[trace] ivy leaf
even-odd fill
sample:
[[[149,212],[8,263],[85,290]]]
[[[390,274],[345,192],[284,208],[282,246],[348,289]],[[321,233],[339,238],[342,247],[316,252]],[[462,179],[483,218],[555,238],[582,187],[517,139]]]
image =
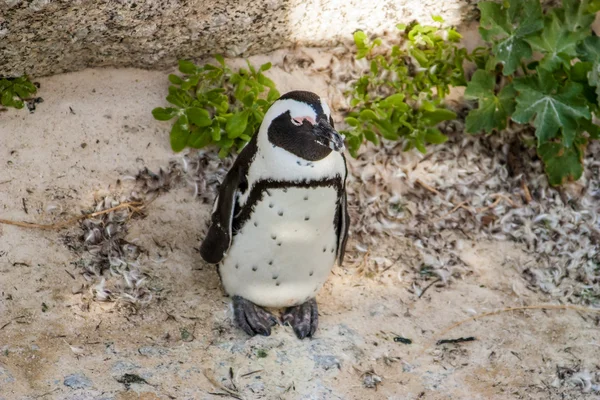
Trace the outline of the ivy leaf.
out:
[[[528,124],[534,117],[533,124],[536,128],[536,135],[540,145],[547,142],[558,135],[560,128],[562,128],[564,144],[568,148],[574,141],[578,118],[591,119],[590,111],[582,95],[583,87],[579,84],[570,81],[560,86],[551,73],[539,67],[536,76],[529,76],[515,80],[514,86],[519,92],[516,109],[512,117],[514,121],[523,124]]]
[[[591,14],[595,14],[596,12],[600,11],[600,0],[590,0],[588,5],[587,12]]]
[[[211,125],[212,121],[209,114],[207,110],[199,108],[193,107],[187,109],[186,112],[189,120],[195,125],[199,127],[206,127]]]
[[[563,0],[563,7],[554,11],[564,22],[567,28],[571,32],[578,32],[585,36],[589,35],[589,29],[594,21],[595,17],[595,12],[599,10],[594,10],[594,0],[591,1],[587,0]]]
[[[581,39],[580,34],[569,31],[567,25],[560,20],[557,13],[552,13],[545,18],[543,30],[537,34],[527,39],[527,42],[531,45],[534,50],[538,50],[544,54],[544,58],[540,62],[539,66],[553,72],[561,64],[569,68],[571,59],[577,55],[576,47],[579,40]]]
[[[539,0],[511,0],[510,3],[506,2],[502,5],[494,2],[485,1],[478,4],[481,13],[480,34],[485,41],[494,41],[493,51],[498,60],[504,65],[503,71],[504,75],[509,75],[514,73],[523,58],[531,58],[532,50],[525,38],[543,28],[542,10]]]
[[[466,119],[466,130],[470,133],[477,133],[483,131],[490,133],[495,129],[502,130],[506,128],[508,118],[513,112],[515,108],[515,101],[516,91],[512,85],[507,85],[496,95],[494,90],[495,86],[495,74],[482,70],[477,70],[468,84],[465,93],[465,98],[470,99],[477,99],[479,103],[479,108],[470,111]]]
[[[583,61],[587,61],[592,62],[597,61],[600,57],[600,37],[596,36],[589,36],[577,47],[578,57]]]
[[[176,115],[178,110],[175,108],[170,108],[172,107],[166,108],[158,107],[152,110],[152,114],[156,120],[162,121],[166,121],[171,119]]]
[[[593,123],[592,121],[588,120],[580,120],[580,129],[588,133],[592,139],[600,139],[600,126]]]
[[[551,142],[542,144],[538,149],[538,153],[544,162],[550,185],[557,186],[562,184],[567,180],[578,180],[581,176],[583,172],[582,159],[583,154],[582,149],[582,143],[577,146],[565,147],[560,143]]]
[[[589,36],[578,47],[578,53],[579,57],[582,61],[593,62],[591,69],[587,75],[589,85],[596,87],[597,102],[600,104],[600,37],[594,36]]]

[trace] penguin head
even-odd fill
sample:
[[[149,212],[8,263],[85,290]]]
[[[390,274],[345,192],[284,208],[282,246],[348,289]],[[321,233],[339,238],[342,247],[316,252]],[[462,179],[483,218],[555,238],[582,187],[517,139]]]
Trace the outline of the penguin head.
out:
[[[305,160],[316,161],[323,159],[333,152],[341,152],[345,149],[342,136],[334,129],[330,109],[326,103],[316,94],[306,91],[293,91],[285,94],[273,103],[265,115],[258,135],[265,135],[272,147],[280,148]]]

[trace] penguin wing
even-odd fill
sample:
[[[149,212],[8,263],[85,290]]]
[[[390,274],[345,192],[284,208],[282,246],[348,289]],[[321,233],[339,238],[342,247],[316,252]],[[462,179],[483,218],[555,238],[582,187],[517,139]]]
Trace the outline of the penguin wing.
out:
[[[256,134],[252,139],[244,148],[225,177],[219,189],[219,192],[214,204],[208,231],[200,247],[200,253],[202,257],[206,262],[216,264],[222,260],[229,249],[231,244],[233,233],[234,212],[236,212],[237,200],[238,193],[247,189],[247,175],[250,164],[257,150],[256,141]]]
[[[215,201],[208,231],[200,247],[200,253],[202,257],[206,262],[215,264],[221,261],[231,245],[232,235],[232,223],[233,217],[240,179],[240,171],[235,165],[227,174],[219,189],[219,192]]]
[[[346,243],[347,243],[349,227],[350,223],[350,219],[347,206],[347,197],[345,189],[339,199],[339,204],[338,202],[339,209],[337,225],[338,233],[338,238],[337,259],[338,265],[342,265],[345,253]]]

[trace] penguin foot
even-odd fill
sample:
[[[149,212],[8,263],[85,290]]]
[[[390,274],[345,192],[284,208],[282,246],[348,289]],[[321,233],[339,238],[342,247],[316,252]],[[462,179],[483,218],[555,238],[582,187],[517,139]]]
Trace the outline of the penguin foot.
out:
[[[276,317],[262,308],[239,296],[233,296],[233,304],[234,316],[236,324],[249,335],[253,336],[257,334],[268,336],[271,334],[271,327],[278,323],[278,321]]]
[[[303,339],[306,337],[313,337],[317,329],[318,323],[318,308],[316,300],[314,298],[298,306],[287,308],[281,317],[284,324],[287,323],[292,326],[294,331],[299,339]]]

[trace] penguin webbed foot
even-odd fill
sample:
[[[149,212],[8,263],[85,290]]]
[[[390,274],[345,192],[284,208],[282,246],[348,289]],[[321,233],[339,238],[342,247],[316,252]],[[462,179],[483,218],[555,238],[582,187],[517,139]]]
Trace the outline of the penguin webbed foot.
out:
[[[277,318],[269,312],[247,300],[239,296],[233,296],[233,304],[234,316],[236,324],[249,335],[252,336],[259,334],[265,336],[269,336],[271,333],[271,327],[278,323]]]
[[[282,320],[284,324],[287,323],[292,326],[293,329],[299,339],[303,339],[306,337],[313,337],[317,329],[318,323],[318,308],[316,299],[312,299],[298,306],[287,308],[282,315]]]

